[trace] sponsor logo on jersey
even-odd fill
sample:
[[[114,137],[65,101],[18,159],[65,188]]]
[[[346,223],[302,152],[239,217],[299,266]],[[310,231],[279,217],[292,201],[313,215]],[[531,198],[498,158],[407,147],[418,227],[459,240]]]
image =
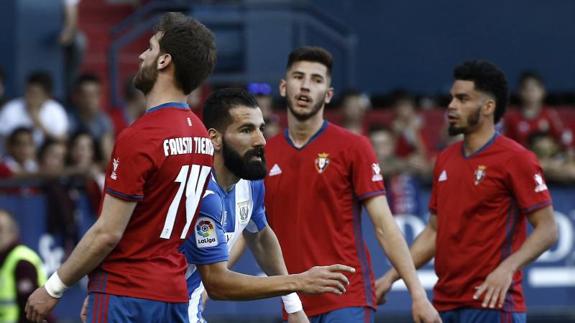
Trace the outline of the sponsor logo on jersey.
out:
[[[317,158],[315,160],[315,165],[316,169],[320,174],[324,172],[328,166],[330,162],[329,155],[328,153],[319,153]]]
[[[536,182],[535,192],[542,192],[548,189],[547,185],[545,183],[543,178],[541,174],[538,173],[534,175],[535,184]]]
[[[269,173],[269,176],[274,176],[279,175],[283,172],[282,171],[278,164],[274,164],[271,169]]]
[[[206,217],[202,217],[198,219],[196,226],[196,231],[195,236],[196,240],[196,244],[198,248],[203,248],[217,246],[218,242],[217,236],[215,228],[215,224],[213,220]]]
[[[475,185],[479,185],[482,182],[486,175],[486,169],[487,167],[483,165],[479,165],[475,171],[474,174],[475,181],[474,183]]]
[[[373,173],[372,180],[374,182],[381,181],[383,180],[383,176],[381,174],[381,169],[378,163],[374,163],[371,165]]]
[[[246,223],[249,219],[249,201],[245,201],[243,202],[239,202],[238,205],[239,215],[240,221],[242,224]]]
[[[117,174],[116,172],[118,168],[119,164],[119,158],[114,158],[113,161],[112,165],[113,167],[112,174],[111,172],[110,178],[114,180],[117,180]]]
[[[447,180],[448,179],[446,170],[443,170],[440,175],[438,179],[438,182],[442,182]]]

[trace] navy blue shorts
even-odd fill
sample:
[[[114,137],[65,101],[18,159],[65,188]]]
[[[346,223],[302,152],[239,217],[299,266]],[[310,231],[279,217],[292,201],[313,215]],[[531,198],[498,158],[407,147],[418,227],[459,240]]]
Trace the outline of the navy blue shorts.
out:
[[[316,316],[309,317],[310,323],[374,323],[375,316],[375,312],[373,309],[366,307],[347,307]]]
[[[506,312],[497,310],[485,309],[460,308],[451,311],[439,312],[443,323],[526,323],[526,313],[520,313]]]
[[[187,311],[188,303],[172,303],[148,300],[144,299],[121,296],[99,293],[89,293],[89,297],[87,319],[87,323],[100,323],[129,322],[172,323],[189,323],[188,315]]]

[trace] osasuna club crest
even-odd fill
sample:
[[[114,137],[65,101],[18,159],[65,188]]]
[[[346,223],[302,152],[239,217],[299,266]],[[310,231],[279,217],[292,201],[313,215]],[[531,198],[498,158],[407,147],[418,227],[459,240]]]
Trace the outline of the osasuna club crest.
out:
[[[330,162],[329,158],[329,154],[325,153],[319,153],[317,158],[315,160],[315,165],[316,169],[320,174],[323,173],[328,166]]]
[[[475,171],[474,174],[474,180],[475,178],[474,184],[476,185],[480,184],[485,177],[486,175],[486,169],[487,167],[483,165],[479,165]]]

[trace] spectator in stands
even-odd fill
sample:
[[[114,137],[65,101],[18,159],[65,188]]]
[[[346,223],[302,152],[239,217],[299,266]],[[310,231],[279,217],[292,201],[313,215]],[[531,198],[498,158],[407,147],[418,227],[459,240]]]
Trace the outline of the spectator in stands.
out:
[[[87,181],[94,182],[97,186],[93,189],[99,194],[103,187],[105,178],[103,170],[100,166],[101,154],[93,137],[88,132],[80,132],[73,135],[69,142],[69,154],[67,160],[67,164],[70,169],[74,170],[74,173],[81,174],[85,177]]]
[[[39,172],[43,175],[49,176],[51,177],[64,175],[66,157],[67,153],[67,147],[65,142],[52,139],[47,139],[39,149],[38,154]]]
[[[88,132],[96,139],[100,146],[99,148],[102,152],[104,157],[109,158],[113,145],[114,131],[112,122],[102,106],[101,87],[101,82],[99,78],[92,74],[83,74],[75,81],[72,99],[73,107],[70,114],[71,127],[71,133],[80,132]]]
[[[535,133],[547,133],[554,137],[563,147],[567,148],[572,147],[573,143],[572,134],[570,130],[564,127],[556,111],[543,105],[546,93],[543,79],[537,74],[533,72],[524,72],[520,77],[518,93],[521,104],[519,112],[511,112],[505,117],[503,126],[505,134],[526,147],[529,145],[528,141],[530,136]]]
[[[0,163],[0,177],[27,177],[38,172],[38,166],[36,160],[36,146],[33,139],[32,130],[29,128],[21,127],[15,129],[8,137],[6,141],[7,154],[2,159]]]
[[[394,215],[403,214],[407,214],[423,216],[423,209],[419,207],[420,181],[413,173],[415,172],[410,164],[397,157],[395,153],[397,140],[396,136],[392,130],[382,125],[372,125],[369,131],[369,137],[379,162],[386,185],[386,194],[390,208]]]
[[[37,288],[45,283],[46,277],[41,258],[31,249],[23,245],[19,241],[19,228],[17,223],[11,214],[4,210],[0,210],[0,318],[0,322],[30,322],[26,319],[25,310],[26,302],[30,294]]]
[[[248,92],[254,96],[262,112],[263,117],[266,124],[264,131],[264,137],[269,138],[273,137],[281,131],[280,120],[279,116],[274,112],[273,103],[272,90],[271,86],[267,83],[250,83],[247,87]]]
[[[51,98],[52,92],[52,80],[49,74],[42,72],[35,72],[28,76],[24,97],[8,101],[0,113],[0,135],[5,136],[19,127],[29,127],[33,129],[33,134],[34,140],[38,146],[43,142],[45,137],[50,137],[61,140],[66,138],[67,133],[69,126],[69,122],[64,108],[57,102]]]
[[[415,99],[407,93],[403,91],[397,91],[392,96],[392,108],[394,112],[394,118],[392,122],[392,129],[397,139],[395,153],[398,157],[406,162],[405,169],[422,176],[427,176],[431,174],[431,164],[428,157],[426,144],[422,135],[423,120],[417,111]]]
[[[575,163],[561,148],[561,146],[551,134],[547,133],[534,133],[529,138],[529,149],[533,151],[537,156],[544,171],[546,179],[558,183],[575,183]]]
[[[78,12],[78,8],[80,0],[63,0],[64,10],[64,19],[63,26],[60,32],[58,40],[63,50],[64,82],[66,93],[69,94],[72,90],[74,80],[78,77],[80,67],[82,63],[87,44],[87,40],[84,34],[78,29],[78,20],[79,16]]]
[[[366,113],[371,107],[371,102],[368,96],[364,93],[357,90],[347,90],[342,95],[340,106],[340,109],[342,117],[341,125],[352,132],[358,134],[365,134],[364,127],[364,117]]]

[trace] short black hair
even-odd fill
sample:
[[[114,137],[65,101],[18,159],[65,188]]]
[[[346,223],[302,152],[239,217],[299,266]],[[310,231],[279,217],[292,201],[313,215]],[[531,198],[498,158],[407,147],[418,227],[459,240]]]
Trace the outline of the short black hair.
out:
[[[328,75],[331,75],[332,68],[333,62],[333,58],[330,52],[323,48],[319,47],[314,47],[309,46],[305,47],[301,47],[294,50],[289,54],[288,60],[286,68],[288,71],[294,63],[302,61],[313,62],[319,63],[323,65],[327,68]]]
[[[207,129],[213,128],[223,133],[227,127],[231,122],[231,116],[229,112],[231,109],[239,107],[258,108],[258,104],[255,97],[242,88],[224,88],[213,92],[207,99],[204,104],[203,115],[203,121]]]
[[[541,75],[534,71],[528,70],[522,72],[519,78],[519,88],[523,87],[527,81],[532,80],[536,81],[541,87],[544,87],[544,81]]]
[[[45,92],[46,94],[51,95],[52,93],[53,87],[53,83],[51,75],[47,72],[43,71],[35,71],[37,72],[33,72],[28,76],[26,84],[29,86],[30,85],[37,85],[41,87]]]
[[[507,106],[509,97],[507,80],[504,73],[495,65],[489,61],[481,60],[469,60],[455,67],[453,74],[455,80],[462,80],[474,82],[475,89],[490,95],[494,97],[496,104],[494,116],[494,122],[497,123],[505,113]]]
[[[17,137],[22,134],[27,134],[31,136],[33,136],[33,132],[32,128],[22,126],[16,128],[11,132],[10,133],[6,139],[6,142],[7,146],[11,146],[15,144],[16,140]]]
[[[101,80],[96,74],[90,73],[84,73],[79,76],[75,79],[74,85],[75,89],[79,89],[82,86],[87,83],[95,83],[101,85]]]
[[[163,15],[160,22],[155,28],[155,32],[161,32],[162,36],[159,42],[160,49],[162,53],[170,54],[175,67],[175,76],[176,84],[186,95],[190,93],[195,89],[212,73],[216,59],[216,49],[214,37],[211,31],[198,21],[181,13],[170,12]]]

